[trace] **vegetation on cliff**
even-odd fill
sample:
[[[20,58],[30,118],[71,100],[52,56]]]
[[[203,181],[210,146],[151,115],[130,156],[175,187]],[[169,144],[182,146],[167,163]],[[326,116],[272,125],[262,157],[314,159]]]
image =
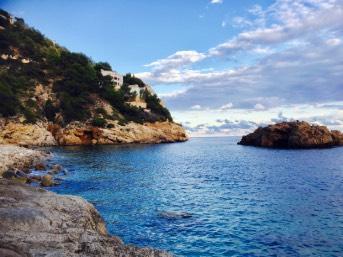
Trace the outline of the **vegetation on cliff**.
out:
[[[162,104],[158,97],[146,91],[144,97],[149,111],[128,104],[127,100],[133,97],[130,91],[129,85],[136,84],[144,87],[144,82],[130,74],[125,75],[123,85],[120,89],[116,90],[110,77],[101,75],[101,70],[112,70],[111,66],[107,63],[102,62],[96,63],[83,54],[71,52],[45,37],[38,31],[26,25],[23,19],[11,17],[6,11],[0,10],[0,111],[0,116],[6,117],[17,116],[25,116],[25,122],[34,123],[38,120],[48,120],[63,126],[73,121],[81,121],[98,126],[107,126],[107,120],[117,120],[122,123],[130,121],[139,122],[172,121],[170,113]],[[99,102],[109,106],[108,108],[99,107]]]

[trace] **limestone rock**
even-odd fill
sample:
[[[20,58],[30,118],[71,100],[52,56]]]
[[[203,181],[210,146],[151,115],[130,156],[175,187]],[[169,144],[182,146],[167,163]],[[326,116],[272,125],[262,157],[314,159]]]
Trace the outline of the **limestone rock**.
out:
[[[26,170],[24,169],[31,166],[35,163],[40,162],[50,156],[46,153],[41,151],[29,149],[22,147],[11,145],[0,145],[0,178],[4,172],[10,169],[15,169]]]
[[[48,173],[52,174],[56,174],[60,173],[63,169],[61,165],[57,164],[54,164],[51,168]]]
[[[0,123],[0,144],[12,144],[28,146],[34,145],[37,146],[51,146],[57,144],[54,138],[51,133],[47,129],[45,123],[29,124],[25,124],[20,122],[1,120]]]
[[[241,141],[237,144],[265,147],[286,148],[320,148],[338,146],[343,145],[343,134],[338,131],[331,131],[324,126],[312,125],[306,122],[284,122],[262,128],[257,128],[254,132],[242,137]]]
[[[39,171],[46,170],[46,167],[44,163],[38,162],[40,163],[38,163],[33,167],[37,170],[41,170]]]
[[[107,232],[104,222],[99,214],[91,204],[79,197],[58,195],[40,188],[37,188],[15,182],[10,180],[0,179],[0,256],[23,256],[38,257],[42,256],[85,257],[97,256],[108,257],[166,257],[171,256],[165,252],[151,249],[124,245],[122,241],[116,237],[110,236]]]
[[[25,124],[18,121],[11,121],[0,119],[0,144],[14,144],[28,146],[42,146],[65,145],[81,145],[135,143],[156,143],[179,142],[186,141],[188,138],[184,129],[181,125],[171,122],[164,122],[146,123],[142,124],[131,122],[122,126],[115,122],[111,128],[100,128],[87,125],[83,123],[77,122],[70,123],[66,127],[62,127],[56,124],[51,124],[42,122],[35,124]]]
[[[65,128],[50,128],[55,138],[59,145],[81,145],[104,144],[138,143],[152,143],[175,142],[179,142],[186,141],[188,138],[182,126],[175,123],[167,122],[161,122],[140,124],[131,122],[123,126],[117,124],[110,128],[106,128],[86,127],[78,124],[69,125]]]
[[[45,175],[41,177],[41,185],[44,187],[49,187],[54,185],[55,184],[52,176],[50,175]]]

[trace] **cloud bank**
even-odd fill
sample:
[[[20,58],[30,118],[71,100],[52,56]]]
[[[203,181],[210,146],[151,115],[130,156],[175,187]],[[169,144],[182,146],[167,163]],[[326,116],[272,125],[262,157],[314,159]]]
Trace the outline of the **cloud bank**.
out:
[[[204,52],[194,50],[180,51],[146,65],[150,70],[137,75],[153,84],[173,85],[177,84],[184,85],[186,89],[176,97],[167,96],[163,99],[172,110],[188,110],[199,105],[203,109],[208,108],[222,110],[241,109],[252,110],[259,112],[286,105],[316,104],[343,101],[343,0],[278,0],[266,8],[256,5],[247,10],[247,15],[234,17],[230,23],[241,31],[233,37],[210,48]],[[235,127],[236,123],[226,123],[220,125],[222,129],[227,126]],[[216,63],[220,64],[218,69],[211,66]],[[208,126],[211,132],[215,127]],[[222,1],[210,1],[217,4]],[[228,21],[224,23],[227,28]],[[256,124],[251,121],[250,125]]]

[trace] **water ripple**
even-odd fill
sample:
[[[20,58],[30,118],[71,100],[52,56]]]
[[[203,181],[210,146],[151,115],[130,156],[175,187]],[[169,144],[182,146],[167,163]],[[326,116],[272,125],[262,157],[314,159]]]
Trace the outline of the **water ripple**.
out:
[[[63,184],[53,190],[62,193],[80,195],[95,204],[107,222],[110,232],[123,238],[124,242],[170,250],[178,256],[335,256],[343,255],[343,148],[301,151],[261,149],[236,145],[237,138],[208,138],[206,139],[193,139],[186,143],[179,144],[115,146],[76,147],[54,148],[56,162],[63,164],[70,172],[64,179]],[[182,217],[182,213],[190,214],[186,218]],[[161,215],[164,211],[168,217]]]

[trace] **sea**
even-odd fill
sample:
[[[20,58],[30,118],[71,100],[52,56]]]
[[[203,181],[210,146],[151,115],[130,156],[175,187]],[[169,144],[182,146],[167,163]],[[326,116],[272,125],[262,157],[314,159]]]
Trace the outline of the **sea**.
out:
[[[343,256],[343,147],[339,148],[303,150],[268,149],[237,145],[239,137],[224,137],[222,138],[193,138],[183,143],[148,145],[130,145],[67,147],[49,148],[54,154],[52,162],[61,164],[69,172],[58,176],[62,184],[50,189],[61,194],[69,194],[83,197],[93,204],[103,217],[111,234],[118,236],[127,244],[163,249],[177,256],[202,257],[229,256]]]

